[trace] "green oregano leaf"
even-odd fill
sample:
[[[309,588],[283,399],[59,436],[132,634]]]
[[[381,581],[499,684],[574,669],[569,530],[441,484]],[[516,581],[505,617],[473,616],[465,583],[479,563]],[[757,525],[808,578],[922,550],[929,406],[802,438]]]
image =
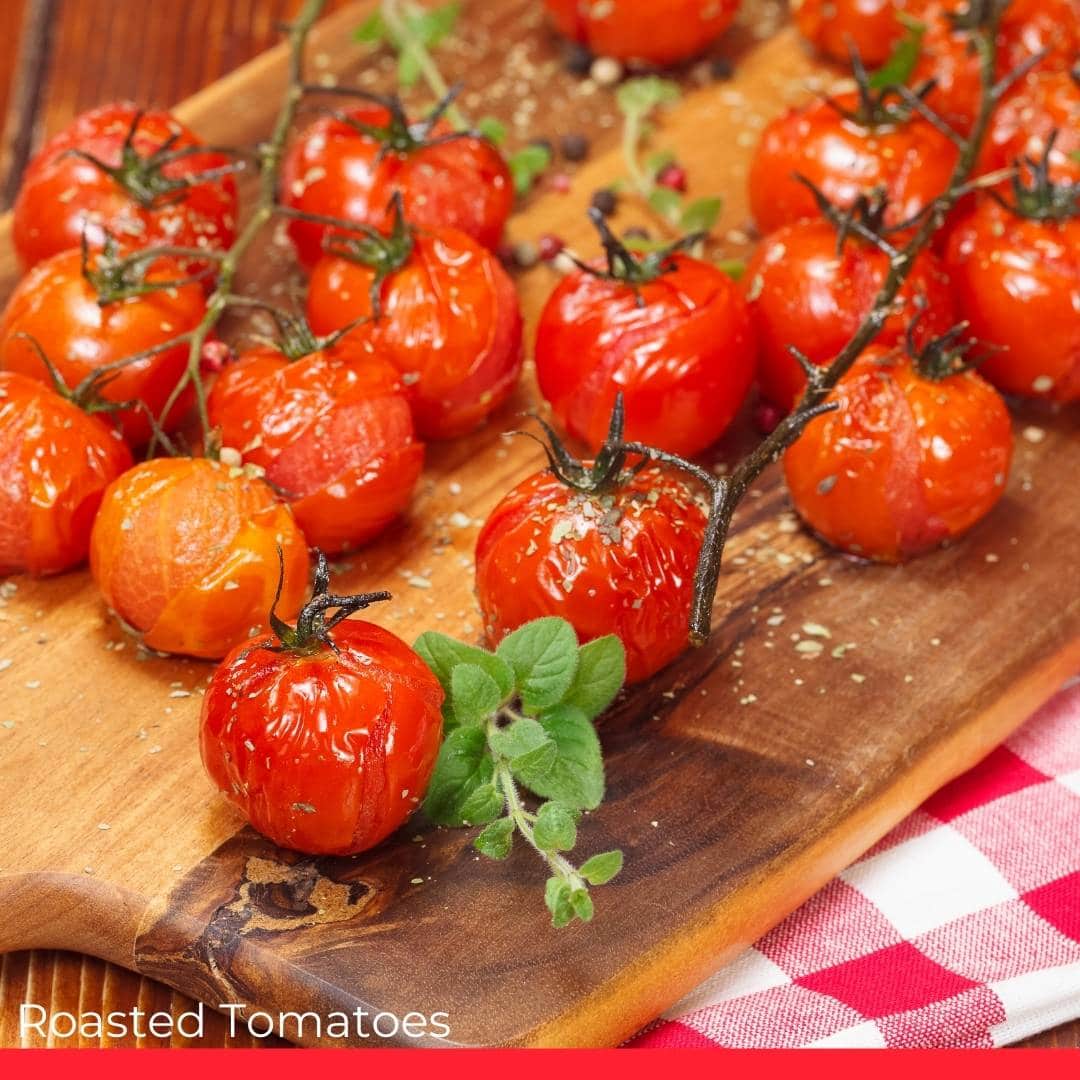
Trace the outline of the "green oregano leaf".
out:
[[[526,624],[506,637],[497,648],[497,655],[512,666],[524,709],[530,713],[547,708],[560,702],[572,685],[578,662],[578,647],[575,632],[567,621],[555,617],[539,618]]]
[[[613,850],[592,856],[580,867],[579,872],[584,879],[590,884],[596,886],[605,884],[611,880],[621,871],[623,864],[623,855],[621,851]]]
[[[722,210],[723,202],[720,197],[703,197],[693,201],[681,210],[680,229],[685,233],[709,232],[715,225]]]
[[[647,201],[652,209],[665,218],[674,222],[679,219],[681,211],[682,197],[677,191],[667,187],[655,187],[649,193]]]
[[[460,815],[465,825],[481,825],[491,822],[501,814],[505,806],[504,798],[496,787],[490,783],[484,783],[474,788],[462,804],[460,810]]]
[[[923,38],[927,29],[926,24],[901,13],[900,18],[906,28],[906,33],[897,43],[884,64],[869,76],[869,85],[871,89],[879,90],[892,86],[901,86],[908,83],[914,72],[920,57]]]
[[[578,708],[589,718],[596,717],[608,707],[624,683],[626,671],[625,649],[616,635],[608,635],[581,646],[578,652],[578,665],[571,685],[562,702]]]
[[[522,148],[507,158],[507,165],[512,177],[515,192],[520,196],[528,194],[538,178],[551,164],[552,156],[547,147],[535,143]]]
[[[494,771],[494,765],[488,749],[485,731],[480,727],[460,727],[450,732],[440,750],[424,803],[424,811],[433,823],[459,827],[470,823],[462,812],[476,789],[491,783]]]
[[[677,101],[681,95],[679,85],[675,82],[652,75],[624,81],[616,91],[616,102],[623,115],[642,117],[658,106]]]
[[[507,759],[515,775],[534,776],[543,776],[549,771],[557,755],[557,746],[537,720],[527,717],[516,720],[505,728],[489,732],[488,741],[493,753]]]
[[[494,116],[487,115],[478,120],[475,127],[478,132],[496,146],[500,146],[505,142],[507,133],[505,125]]]
[[[452,693],[452,671],[458,664],[469,664],[480,668],[490,676],[498,687],[503,699],[508,698],[514,691],[514,672],[507,663],[491,653],[479,648],[465,644],[440,633],[429,631],[421,635],[414,644],[415,650],[435,675],[449,697]]]
[[[540,806],[533,824],[535,841],[540,848],[547,852],[569,851],[575,846],[577,838],[577,824],[576,815],[564,806],[554,802],[547,802]]]
[[[563,878],[554,876],[547,881],[545,891],[545,903],[552,916],[552,925],[556,928],[563,928],[575,917],[571,897],[571,885]]]
[[[744,260],[732,259],[718,261],[716,264],[720,270],[735,281],[739,281],[745,276],[747,265]]]
[[[574,809],[595,809],[602,801],[604,790],[604,773],[600,745],[594,727],[584,712],[573,706],[559,705],[539,717],[540,727],[557,749],[554,761],[543,771],[517,771],[522,783],[538,796],[554,800]]]
[[[570,896],[571,906],[575,915],[584,922],[588,922],[592,920],[594,913],[594,906],[591,897],[586,889],[576,889],[571,891]]]
[[[462,663],[453,668],[451,676],[450,704],[454,721],[458,724],[474,724],[481,723],[498,710],[505,697],[492,677],[482,667],[469,663]]]
[[[496,860],[502,860],[508,857],[512,850],[513,836],[516,826],[512,818],[501,818],[488,824],[474,840],[474,846],[481,854]]]

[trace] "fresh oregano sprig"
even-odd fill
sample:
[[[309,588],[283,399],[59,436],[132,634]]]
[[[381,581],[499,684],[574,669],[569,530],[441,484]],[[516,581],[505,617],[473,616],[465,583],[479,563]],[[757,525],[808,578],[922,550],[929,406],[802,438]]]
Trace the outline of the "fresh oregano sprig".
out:
[[[446,735],[423,807],[432,822],[451,827],[483,826],[473,843],[479,852],[497,861],[509,857],[517,835],[544,860],[550,871],[544,897],[555,927],[594,917],[589,887],[608,883],[622,868],[622,851],[598,853],[576,867],[565,855],[576,847],[581,813],[598,808],[604,796],[604,771],[600,744],[592,721],[613,701],[625,678],[625,650],[613,634],[579,646],[572,624],[560,618],[548,617],[531,621],[506,637],[493,653],[435,632],[421,634],[414,647],[442,684],[446,695],[443,712]]]
[[[689,201],[678,191],[659,183],[659,178],[665,168],[675,161],[671,152],[661,150],[642,157],[644,146],[651,136],[650,120],[655,111],[679,100],[681,91],[677,83],[653,75],[627,80],[616,90],[616,102],[623,116],[622,151],[631,188],[645,200],[653,211],[684,233],[708,232],[716,223],[723,206],[720,197],[710,196]]]

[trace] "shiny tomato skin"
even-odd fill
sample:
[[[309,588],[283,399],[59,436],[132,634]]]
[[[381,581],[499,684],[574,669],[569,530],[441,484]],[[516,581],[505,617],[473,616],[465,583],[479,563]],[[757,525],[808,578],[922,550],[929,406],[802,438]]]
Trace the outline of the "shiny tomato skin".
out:
[[[815,364],[826,365],[843,349],[870,310],[889,270],[889,257],[873,245],[849,237],[838,254],[836,229],[827,221],[808,219],[779,228],[763,240],[748,263],[744,279],[759,346],[759,382],[765,397],[782,409],[791,410],[805,388],[805,375],[787,347],[796,346]],[[916,329],[916,341],[920,344],[949,330],[956,322],[950,282],[938,258],[926,250],[919,255],[876,342],[886,345],[902,343],[921,297],[928,303]]]
[[[989,512],[1004,492],[1012,451],[1012,432],[1009,414],[998,393],[973,370],[933,382],[920,376],[906,354],[874,345],[864,353],[830,396],[840,408],[813,420],[784,456],[784,473],[794,506],[807,525],[827,542],[848,553],[884,563],[901,563],[964,533]]]
[[[945,258],[952,279],[959,314],[971,324],[971,334],[987,345],[1000,347],[979,366],[983,376],[1005,393],[1064,402],[1080,401],[1080,246],[1080,217],[1061,222],[1037,222],[1016,216],[988,198],[955,225],[949,236]]]
[[[585,46],[594,54],[624,60],[639,60],[660,65],[674,64],[700,53],[731,24],[739,8],[739,0],[568,0],[544,0],[544,5],[555,27],[565,36]]]
[[[906,31],[898,15],[921,7],[922,0],[909,3],[899,0],[792,0],[791,8],[794,21],[801,34],[819,51],[831,59],[845,64],[850,61],[850,50],[853,45],[867,68],[877,68],[886,61]]]
[[[286,619],[296,616],[307,590],[308,564],[307,545],[288,507],[281,504],[265,482],[207,459],[159,458],[141,463],[122,475],[106,490],[91,536],[90,569],[109,608],[153,650],[217,660],[256,631],[265,629],[279,574],[278,547],[284,555],[285,576],[277,614]]]
[[[749,188],[751,211],[760,231],[767,233],[795,220],[822,216],[812,194],[793,174],[800,173],[814,183],[833,203],[847,209],[859,195],[883,186],[890,200],[885,223],[898,224],[911,218],[946,190],[959,154],[953,141],[917,115],[905,122],[871,129],[846,118],[832,102],[819,98],[801,107],[788,110],[766,127],[750,165]],[[856,94],[842,94],[833,99],[841,109],[854,110],[858,105]]]
[[[488,640],[493,645],[526,622],[544,616],[558,616],[570,621],[582,642],[613,633],[620,637],[626,649],[628,682],[641,682],[668,664],[686,648],[694,572],[705,526],[705,516],[681,479],[650,466],[609,495],[587,495],[568,488],[548,470],[539,471],[509,492],[491,513],[478,536],[476,552],[476,588]]]
[[[605,439],[617,392],[623,393],[626,416],[625,438],[684,455],[697,454],[717,440],[734,418],[752,382],[756,358],[756,342],[746,304],[736,283],[718,268],[682,253],[672,257],[673,269],[636,289],[624,283],[604,280],[579,269],[564,276],[545,305],[538,325],[535,355],[540,390],[569,432],[596,451]]]
[[[517,382],[522,367],[522,317],[515,287],[497,258],[465,234],[455,229],[437,228],[416,233],[411,259],[383,281],[380,291],[381,317],[352,331],[347,338],[359,350],[392,363],[409,384],[414,418],[421,437],[446,440],[472,431],[508,398]],[[309,285],[306,314],[314,332],[327,335],[373,313],[369,290],[376,274],[371,268],[329,253],[316,263]]]
[[[88,161],[68,154],[73,149],[84,151],[113,167],[120,163],[122,145],[137,111],[134,105],[123,103],[101,106],[77,117],[68,127],[51,138],[30,163],[13,208],[12,237],[21,261],[28,268],[55,254],[79,246],[85,229],[91,245],[101,245],[105,229],[121,243],[226,249],[234,240],[237,214],[237,189],[231,175],[196,184],[150,208],[142,208],[118,183]],[[167,112],[149,109],[141,116],[133,147],[144,156],[154,152],[174,133],[180,134],[173,148],[178,150],[199,145],[197,137]],[[165,176],[176,179],[220,168],[229,162],[225,155],[209,151],[182,157],[162,167]]]
[[[1049,177],[1055,182],[1080,183],[1080,84],[1068,71],[1037,71],[1028,76],[1008,95],[995,114],[984,149],[984,167],[987,171],[1010,167],[1017,161],[1025,158],[1041,162],[1046,153],[1051,135],[1057,132],[1049,158]]]
[[[282,190],[285,203],[294,209],[382,227],[390,225],[388,209],[393,193],[401,191],[406,219],[419,227],[456,227],[490,250],[498,245],[513,202],[513,187],[509,171],[499,151],[485,139],[466,135],[444,143],[417,147],[407,152],[388,151],[377,138],[362,133],[336,117],[321,117],[290,145],[282,166]],[[287,227],[303,267],[310,269],[321,256],[325,226],[293,219]],[[384,127],[390,118],[386,110],[377,106],[363,106],[347,110],[351,118],[371,126]],[[437,124],[431,135],[436,138],[451,131],[445,124]]]
[[[35,380],[17,373],[1,372],[0,377],[0,575],[24,572],[37,576],[58,573],[81,564],[88,554],[91,527],[107,485],[133,465],[131,453],[118,431],[104,416],[89,414]]]
[[[326,648],[309,654],[273,653],[267,647],[279,644],[271,634],[237,646],[214,673],[203,702],[200,743],[202,761],[212,781],[258,830],[278,845],[314,855],[351,855],[373,847],[401,826],[419,804],[431,776],[441,741],[443,692],[434,676],[414,651],[389,631],[367,622],[346,619],[331,632],[336,651]]]
[[[345,341],[332,350],[320,350],[292,362],[276,348],[261,345],[242,354],[218,378],[207,402],[211,424],[221,432],[223,444],[242,452],[245,462],[264,468],[267,480],[283,492],[309,544],[332,556],[354,548],[374,538],[406,510],[422,468],[424,447],[415,439],[409,404],[400,376],[388,362],[364,355]]]
[[[36,340],[70,389],[95,370],[159,345],[197,326],[207,310],[203,289],[195,283],[99,305],[95,288],[82,276],[80,251],[72,249],[50,257],[33,268],[14,290],[0,319],[0,367],[50,383],[48,371],[31,342],[17,335],[26,334]],[[100,391],[105,400],[117,402],[140,400],[159,419],[170,395],[185,370],[188,360],[188,344],[181,344],[122,368]],[[134,408],[115,413],[126,440],[137,447],[146,443],[153,433],[150,422],[144,412]],[[162,258],[146,273],[147,281],[177,280],[184,272],[173,260]],[[166,431],[174,430],[182,420],[192,397],[184,394],[162,424]]]

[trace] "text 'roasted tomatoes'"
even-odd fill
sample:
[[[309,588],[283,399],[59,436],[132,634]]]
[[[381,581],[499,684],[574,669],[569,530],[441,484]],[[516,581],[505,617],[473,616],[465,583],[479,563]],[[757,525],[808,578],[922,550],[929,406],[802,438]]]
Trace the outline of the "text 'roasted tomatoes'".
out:
[[[241,354],[217,379],[208,402],[209,417],[227,447],[240,452],[245,462],[259,467],[289,502],[309,544],[336,555],[371,540],[407,508],[422,468],[424,448],[415,438],[409,404],[399,373],[385,360],[363,354],[347,339],[327,348],[313,341],[293,352],[262,345]]]
[[[29,267],[50,256],[79,245],[84,236],[91,246],[100,246],[109,234],[122,244],[169,245],[183,248],[220,250],[228,248],[234,239],[238,199],[227,156],[201,148],[198,139],[172,116],[162,111],[141,111],[129,103],[102,106],[76,118],[70,126],[50,139],[29,165],[14,206],[12,238],[23,264]]]
[[[618,405],[610,441],[594,462],[580,463],[569,457],[552,436],[551,466],[522,481],[499,502],[481,529],[476,546],[476,589],[488,640],[494,645],[520,626],[541,616],[558,616],[570,621],[582,642],[609,634],[618,635],[626,650],[627,682],[641,682],[668,664],[686,648],[695,570],[707,520],[686,483],[677,474],[651,465],[635,473],[625,467],[625,455],[614,450],[622,436]]]
[[[888,102],[889,90],[878,93],[865,90],[820,99],[787,111],[767,126],[750,165],[749,191],[752,214],[759,228],[766,233],[799,219],[820,216],[820,209],[811,191],[796,178],[802,175],[840,209],[850,209],[859,197],[883,193],[889,202],[885,225],[892,226],[907,222],[947,190],[959,153],[953,140],[904,104]]]
[[[283,613],[290,617],[299,610],[307,587],[308,547],[288,508],[279,503],[269,486],[262,480],[208,459],[161,458],[141,463],[118,478],[106,491],[91,536],[90,569],[109,608],[153,650],[216,659],[266,626],[267,613],[273,601],[279,549],[284,553]]]
[[[956,224],[948,239],[946,263],[954,282],[958,313],[970,323],[972,335],[998,350],[987,357],[979,371],[1005,393],[1065,402],[1080,401],[1080,191],[1044,181],[1027,188],[1017,187],[1013,210],[987,198]]]
[[[0,575],[25,571],[37,576],[60,572],[84,562],[88,551],[92,525],[106,487],[133,464],[131,454],[117,429],[109,421],[88,412],[37,381],[15,373],[0,372]]]
[[[625,60],[640,60],[662,65],[675,63],[701,52],[731,24],[738,10],[740,0],[619,0],[543,0],[549,15],[560,32],[599,55]]]
[[[784,456],[784,473],[795,508],[811,529],[832,545],[851,554],[886,563],[901,563],[965,532],[990,511],[1004,492],[1012,452],[1012,431],[1008,411],[998,393],[973,370],[957,371],[948,353],[954,335],[946,335],[915,361],[901,349],[868,348],[828,397],[839,408],[812,420]],[[940,367],[928,368],[932,354]]]
[[[567,430],[595,450],[604,442],[617,393],[625,400],[626,438],[679,454],[695,455],[716,441],[734,418],[752,382],[756,358],[755,335],[741,291],[731,278],[716,267],[674,249],[637,258],[610,233],[597,212],[592,218],[602,230],[608,265],[574,269],[557,286],[544,308],[538,325],[535,356],[540,389]]]
[[[292,627],[272,617],[275,632],[238,645],[215,672],[203,701],[200,743],[202,761],[212,781],[257,829],[279,845],[315,855],[351,855],[372,847],[400,827],[420,803],[433,770],[441,741],[443,691],[434,675],[416,653],[392,633],[371,623],[344,618],[389,595],[330,596],[325,558],[319,557],[314,594]]]
[[[370,319],[350,332],[347,341],[358,350],[393,364],[408,384],[415,422],[422,438],[445,439],[465,434],[481,424],[512,393],[522,366],[522,320],[516,290],[499,261],[489,251],[458,230],[445,228],[417,229],[405,225],[399,213],[390,235],[344,236],[329,240],[330,250],[314,267],[308,291],[307,312],[312,331],[322,335],[340,331],[359,319]]]
[[[794,346],[815,365],[827,365],[844,347],[869,313],[890,269],[890,255],[870,241],[849,233],[840,242],[835,224],[825,220],[807,219],[780,228],[763,239],[748,265],[744,280],[759,344],[759,380],[763,394],[780,409],[791,410],[806,386],[806,375],[788,347]],[[917,326],[919,344],[948,330],[955,322],[950,282],[939,260],[930,252],[921,252],[917,258],[876,340],[879,344],[892,345],[903,341],[909,323],[925,305],[925,314]]]
[[[161,414],[188,364],[188,345],[184,342],[162,348],[175,338],[194,329],[206,313],[206,300],[201,286],[194,282],[167,289],[160,286],[186,277],[183,268],[172,259],[158,258],[147,266],[136,266],[138,281],[120,287],[119,299],[110,299],[100,275],[108,275],[121,262],[115,254],[99,252],[88,255],[85,274],[81,251],[72,248],[44,260],[26,275],[13,292],[0,319],[0,368],[48,381],[50,376],[37,347],[55,366],[65,384],[73,388],[96,372],[102,376],[101,395],[111,402],[141,402],[166,430],[176,429],[191,398],[182,396],[166,418]],[[115,413],[126,439],[134,445],[146,444],[152,434],[151,421],[142,409],[133,407]],[[138,354],[140,358],[131,364],[124,361]],[[153,291],[138,293],[143,284]],[[105,368],[114,376],[104,381]]]
[[[514,199],[510,173],[499,151],[488,140],[471,134],[457,134],[434,115],[428,121],[410,125],[397,99],[386,99],[384,104],[363,105],[318,119],[295,140],[283,161],[282,186],[284,203],[297,211],[381,227],[389,224],[389,209],[394,192],[400,192],[408,221],[421,226],[458,228],[489,249],[498,245]],[[311,268],[320,256],[327,225],[294,218],[288,228],[303,266]]]

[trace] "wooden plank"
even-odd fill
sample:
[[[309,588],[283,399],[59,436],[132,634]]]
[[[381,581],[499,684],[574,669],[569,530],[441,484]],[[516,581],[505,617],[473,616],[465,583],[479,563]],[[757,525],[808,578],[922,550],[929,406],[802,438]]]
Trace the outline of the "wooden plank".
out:
[[[212,1001],[245,999],[270,1008],[339,1007],[361,1001],[398,1012],[449,1009],[456,1042],[602,1045],[625,1037],[798,904],[939,785],[979,759],[1080,664],[1080,598],[1061,594],[1073,548],[1070,494],[1080,452],[1074,416],[1032,414],[1047,434],[1040,444],[1021,441],[1015,480],[1003,505],[969,540],[904,570],[860,566],[833,556],[785,524],[787,505],[775,475],[765,479],[741,513],[719,599],[716,639],[622,701],[603,724],[612,799],[587,822],[590,844],[627,849],[627,873],[598,893],[598,922],[558,933],[547,928],[539,901],[540,869],[517,856],[506,867],[475,864],[464,836],[416,826],[378,851],[354,860],[303,860],[268,849],[208,789],[198,763],[192,730],[208,666],[185,661],[138,660],[105,615],[84,573],[18,587],[0,614],[0,654],[15,661],[0,677],[14,729],[0,729],[5,761],[24,786],[0,792],[0,812],[9,823],[0,881],[8,921],[0,932],[0,949],[33,945],[82,949],[140,969]],[[508,486],[539,464],[533,449],[498,437],[534,393],[530,384],[485,432],[434,451],[410,524],[357,557],[345,583],[364,588],[430,569],[433,589],[403,592],[386,623],[407,638],[431,624],[474,636],[479,627],[464,567],[476,532],[448,526],[453,510],[480,519]],[[789,32],[757,47],[744,38],[737,83],[693,91],[663,126],[693,176],[725,191],[728,253],[740,251],[747,147],[741,135],[818,73]],[[599,135],[595,158],[578,172],[570,195],[544,194],[512,224],[512,236],[554,232],[591,251],[581,213],[592,189],[622,170],[603,119],[614,114],[606,94],[583,107],[579,85],[554,74],[551,51],[532,67],[552,92],[554,112]],[[263,134],[278,97],[283,57],[279,50],[186,103],[180,114],[211,139],[249,140]],[[279,905],[316,873],[341,901],[318,926],[300,916],[269,932],[258,928],[255,876],[271,873]],[[350,76],[363,63],[346,44],[363,4],[323,23],[312,49],[330,71]],[[793,651],[789,634],[810,620],[859,647],[842,660],[805,660]],[[520,280],[530,325],[554,280],[540,267]],[[282,264],[264,249],[251,263],[252,280],[264,285]],[[531,18],[502,8],[478,22],[480,34]],[[0,227],[0,288],[14,277],[4,222]],[[783,629],[766,625],[774,607],[786,616]],[[529,986],[508,1002],[507,979]],[[732,456],[738,436],[718,448],[718,458]],[[194,696],[172,697],[174,681]],[[502,109],[521,97],[508,88]]]

